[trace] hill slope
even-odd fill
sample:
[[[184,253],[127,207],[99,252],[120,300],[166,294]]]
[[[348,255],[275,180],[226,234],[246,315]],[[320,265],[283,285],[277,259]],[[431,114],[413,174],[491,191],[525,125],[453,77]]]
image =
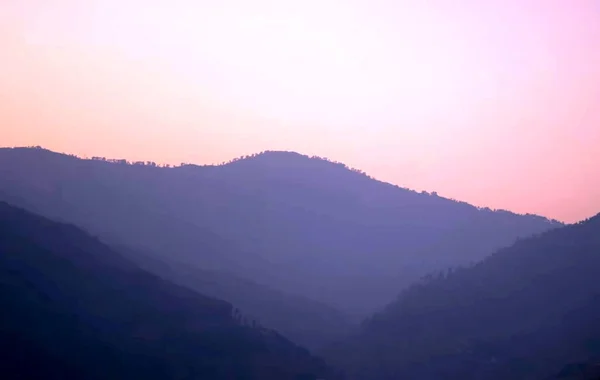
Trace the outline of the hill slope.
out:
[[[232,307],[229,303],[200,295],[185,288],[174,285],[139,269],[104,245],[72,225],[59,224],[0,202],[0,339],[0,370],[6,379],[216,379],[311,379],[330,376],[329,371],[323,362],[276,333],[263,328],[244,325],[232,313]]]
[[[347,368],[352,378],[380,380],[402,378],[419,380],[432,379],[483,379],[490,380],[511,379],[516,380],[552,378],[560,369],[562,363],[582,361],[600,354],[600,228],[600,215],[582,223],[562,228],[520,241],[510,247],[501,250],[475,266],[431,278],[404,291],[394,303],[364,323],[360,333],[342,344],[330,348],[330,358]]]
[[[345,315],[329,305],[300,296],[284,293],[276,289],[252,281],[228,274],[204,270],[172,260],[161,259],[160,255],[147,253],[119,247],[119,252],[124,252],[142,268],[158,275],[172,282],[195,290],[199,293],[230,301],[236,308],[241,309],[248,318],[259,321],[263,325],[278,331],[296,343],[311,349],[319,349],[343,336],[356,327]]]
[[[173,256],[204,269],[224,271],[264,284],[331,304],[360,318],[389,302],[397,291],[429,271],[479,260],[501,247],[511,244],[515,239],[544,231],[558,225],[541,217],[478,209],[470,205],[433,195],[418,193],[380,182],[338,164],[293,153],[269,152],[218,166],[201,167],[190,165],[168,168],[103,160],[84,160],[39,149],[0,149],[0,192],[20,200],[44,215],[76,223],[112,242]]]

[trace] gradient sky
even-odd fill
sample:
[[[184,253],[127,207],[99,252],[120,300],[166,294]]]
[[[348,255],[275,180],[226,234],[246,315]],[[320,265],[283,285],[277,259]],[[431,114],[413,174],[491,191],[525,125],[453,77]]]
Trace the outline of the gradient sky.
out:
[[[540,214],[570,222],[600,213],[600,0],[299,0],[1,0],[0,5],[0,140],[2,146],[41,145],[50,149],[82,155],[176,163],[213,163],[264,150],[292,150],[342,161],[385,181],[486,206]]]

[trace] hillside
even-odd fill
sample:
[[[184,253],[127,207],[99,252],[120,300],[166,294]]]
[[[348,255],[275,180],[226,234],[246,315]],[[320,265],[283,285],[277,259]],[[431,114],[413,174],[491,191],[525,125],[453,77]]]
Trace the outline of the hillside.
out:
[[[448,379],[522,380],[555,378],[563,363],[583,362],[600,354],[600,231],[600,215],[586,221],[519,241],[512,246],[501,250],[474,266],[433,276],[407,289],[383,311],[364,322],[360,332],[328,350],[331,362],[345,367],[351,379],[380,380],[403,378],[419,380]],[[565,368],[562,375],[577,376],[576,372]]]
[[[143,269],[154,273],[174,283],[188,287],[200,293],[229,301],[237,308],[241,309],[247,317],[259,321],[263,325],[275,329],[294,342],[310,349],[319,349],[331,342],[344,336],[356,327],[343,313],[328,305],[300,296],[288,294],[261,284],[229,274],[204,270],[172,260],[164,260],[157,254],[144,253],[119,246],[119,252],[123,252]]]
[[[594,358],[594,359],[583,362],[571,363],[563,367],[557,376],[551,378],[553,379],[572,380],[600,380],[600,361],[598,358]]]
[[[79,379],[300,379],[333,378],[323,362],[273,331],[261,327],[245,325],[229,303],[200,295],[183,287],[177,286],[141,270],[95,239],[73,226],[54,222],[1,202],[0,207],[0,325],[1,370],[5,379]]]
[[[0,191],[12,201],[53,218],[76,223],[110,242],[173,257],[202,269],[226,272],[290,293],[301,295],[332,305],[359,319],[389,302],[399,290],[430,271],[477,261],[516,239],[545,231],[559,225],[541,217],[481,209],[432,194],[419,193],[377,181],[337,163],[286,152],[267,152],[219,166],[200,167],[191,165],[169,168],[148,164],[100,159],[85,160],[40,149],[2,149],[0,153]]]

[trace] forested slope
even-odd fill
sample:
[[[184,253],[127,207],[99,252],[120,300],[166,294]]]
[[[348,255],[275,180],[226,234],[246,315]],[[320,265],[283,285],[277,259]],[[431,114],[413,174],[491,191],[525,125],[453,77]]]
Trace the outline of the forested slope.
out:
[[[411,378],[415,380],[444,379],[475,379],[496,380],[545,379],[557,374],[565,363],[584,361],[591,357],[600,355],[600,239],[600,215],[590,220],[544,233],[518,242],[512,246],[501,250],[474,266],[432,276],[406,290],[382,312],[365,321],[360,332],[350,339],[330,348],[329,355],[333,362],[346,368],[354,380]]]

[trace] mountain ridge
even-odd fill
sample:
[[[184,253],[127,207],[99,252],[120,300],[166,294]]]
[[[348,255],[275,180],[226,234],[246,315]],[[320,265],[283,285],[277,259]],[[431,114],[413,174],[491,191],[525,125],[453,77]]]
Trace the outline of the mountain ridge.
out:
[[[267,153],[247,157],[222,166],[189,166],[161,168],[151,163],[129,163],[123,160],[109,161],[99,158],[85,160],[40,149],[0,149],[0,193],[27,202],[27,207],[52,218],[72,222],[102,237],[126,246],[156,251],[204,269],[228,272],[281,290],[327,303],[359,319],[384,306],[405,286],[430,271],[477,261],[518,238],[562,225],[544,218],[476,208],[466,203],[408,190],[373,179],[342,164],[294,153]]]
[[[118,163],[153,168],[176,169],[202,169],[221,168],[231,166],[259,163],[264,163],[265,159],[269,160],[273,158],[285,159],[287,163],[293,162],[298,163],[306,163],[306,159],[310,159],[320,164],[326,164],[332,167],[345,169],[359,176],[365,177],[380,184],[407,191],[420,195],[428,195],[470,206],[480,210],[501,212],[521,216],[530,216],[539,218],[555,224],[565,225],[568,224],[556,219],[533,213],[519,213],[507,209],[499,208],[493,209],[486,206],[479,206],[468,202],[447,197],[440,195],[438,191],[433,190],[429,191],[425,190],[418,191],[414,189],[373,177],[363,170],[351,167],[342,162],[330,159],[326,157],[314,155],[310,155],[295,151],[281,150],[267,150],[257,153],[239,156],[220,163],[207,164],[191,163],[182,162],[178,165],[163,163],[156,163],[153,161],[138,161],[119,158],[109,158],[97,156],[90,157],[55,151],[39,146],[18,146],[16,147],[0,147],[0,150],[38,150],[56,156],[65,156],[86,161],[97,161],[109,163]],[[282,167],[276,163],[275,167]]]

